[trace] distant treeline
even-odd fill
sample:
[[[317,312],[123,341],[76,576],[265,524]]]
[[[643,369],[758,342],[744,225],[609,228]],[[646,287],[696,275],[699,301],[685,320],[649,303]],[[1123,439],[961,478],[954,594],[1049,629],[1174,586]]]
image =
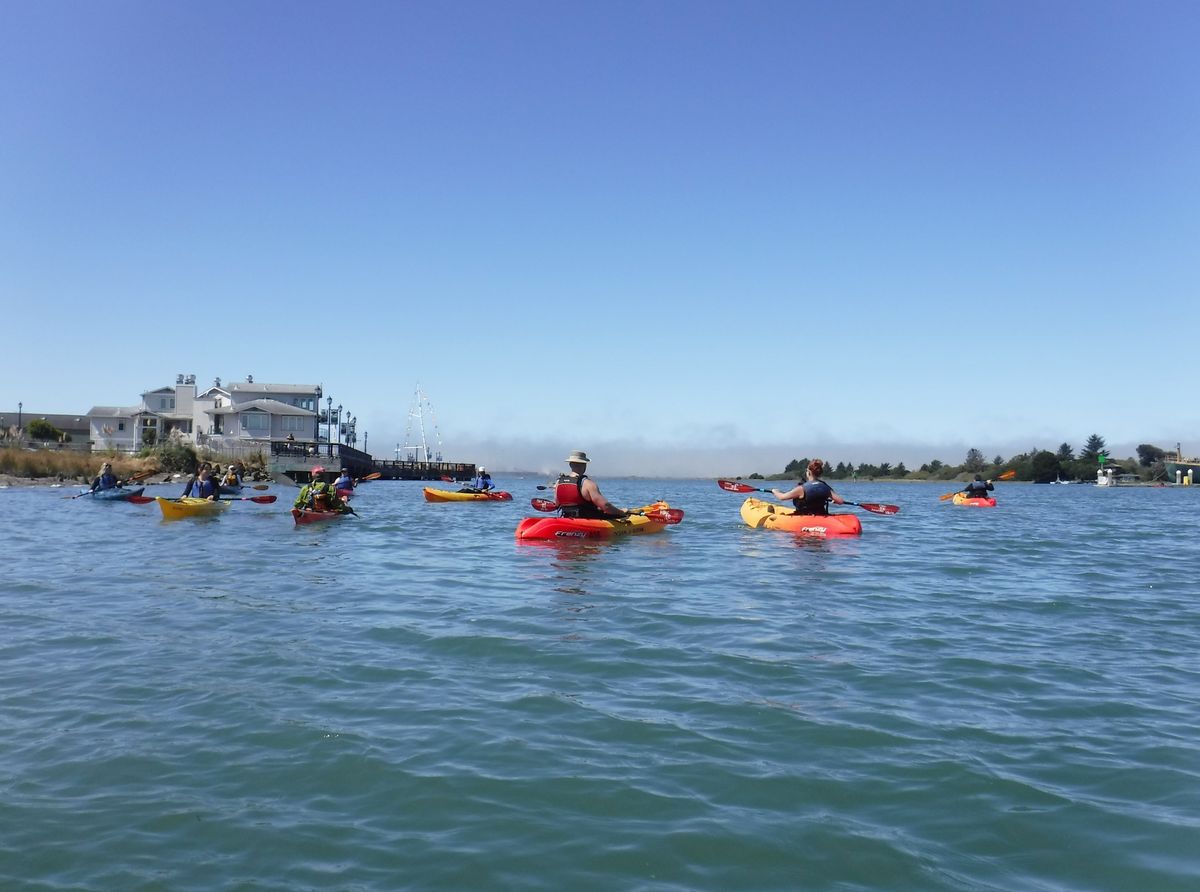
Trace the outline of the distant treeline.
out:
[[[953,480],[972,477],[977,473],[990,480],[1007,471],[1015,471],[1017,480],[1046,483],[1059,479],[1094,481],[1099,467],[1112,467],[1116,473],[1136,473],[1148,480],[1166,478],[1164,460],[1167,454],[1164,449],[1148,444],[1137,446],[1137,456],[1116,460],[1109,457],[1104,438],[1093,433],[1077,455],[1069,443],[1063,442],[1056,451],[1033,449],[1006,459],[998,454],[989,461],[979,449],[971,448],[962,464],[951,465],[935,459],[914,470],[907,468],[903,462],[879,464],[840,462],[827,468],[824,477],[831,480],[848,479],[862,479]],[[808,458],[790,460],[783,472],[765,476],[755,473],[748,476],[753,479],[802,479],[809,462]]]

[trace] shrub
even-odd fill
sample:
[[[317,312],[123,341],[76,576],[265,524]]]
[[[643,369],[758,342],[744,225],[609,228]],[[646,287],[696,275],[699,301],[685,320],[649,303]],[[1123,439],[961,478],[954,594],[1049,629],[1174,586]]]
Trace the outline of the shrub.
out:
[[[41,418],[36,418],[31,420],[26,427],[26,431],[29,437],[33,439],[45,441],[52,440],[58,440],[64,433],[46,420]]]

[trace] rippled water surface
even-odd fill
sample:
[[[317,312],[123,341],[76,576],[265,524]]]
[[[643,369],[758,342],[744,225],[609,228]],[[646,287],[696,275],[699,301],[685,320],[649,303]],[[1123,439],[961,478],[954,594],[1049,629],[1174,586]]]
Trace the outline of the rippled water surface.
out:
[[[866,515],[861,539],[814,542],[740,525],[740,498],[706,481],[601,480],[607,496],[622,504],[665,498],[688,516],[665,533],[604,544],[518,545],[512,533],[539,479],[497,478],[517,496],[513,503],[425,504],[418,483],[366,483],[354,503],[361,517],[296,529],[284,509],[295,491],[278,487],[278,505],[235,504],[220,519],[163,522],[156,507],[67,500],[63,489],[0,490],[4,577],[0,590],[0,889],[190,890],[599,889],[710,890],[1194,890],[1200,888],[1200,679],[1199,490],[1001,485],[996,510],[939,504],[944,485],[842,484],[846,498],[901,504],[897,517]]]

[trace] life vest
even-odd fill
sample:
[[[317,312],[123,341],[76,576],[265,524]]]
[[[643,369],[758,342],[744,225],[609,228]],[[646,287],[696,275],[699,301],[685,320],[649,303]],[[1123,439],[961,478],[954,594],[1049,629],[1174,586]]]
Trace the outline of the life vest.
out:
[[[828,516],[828,503],[832,498],[832,488],[822,480],[816,480],[803,483],[804,497],[792,500],[798,514]]]
[[[208,481],[203,481],[197,478],[189,484],[188,493],[194,493],[194,497],[199,498],[206,499],[210,496],[215,495],[217,491],[217,485],[211,477]]]
[[[101,490],[106,490],[115,487],[117,484],[117,479],[115,475],[111,473],[101,474],[97,479],[96,489]]]
[[[968,483],[966,490],[969,497],[981,497],[986,498],[989,487],[986,481],[972,481]]]
[[[315,510],[322,511],[327,511],[331,510],[331,500],[330,496],[329,485],[322,481],[315,484],[311,484],[308,495],[308,505]]]
[[[555,490],[555,500],[563,517],[604,518],[605,514],[583,496],[582,491],[582,485],[587,475],[581,475],[576,478],[565,475],[559,477]]]

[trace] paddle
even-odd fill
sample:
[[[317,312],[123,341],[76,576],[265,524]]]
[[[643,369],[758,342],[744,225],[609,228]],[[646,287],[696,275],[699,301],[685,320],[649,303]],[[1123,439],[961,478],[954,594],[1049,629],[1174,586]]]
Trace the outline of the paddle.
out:
[[[379,479],[383,476],[381,472],[374,472],[358,479],[356,482],[370,481]]]
[[[1004,472],[997,477],[996,480],[1009,480],[1015,477],[1017,473],[1016,469],[1011,469]],[[959,490],[954,492],[948,493],[939,497],[939,501],[944,501],[952,498],[960,492],[964,490]]]
[[[152,471],[143,471],[130,476],[126,482],[139,482],[149,477],[153,474],[158,472]]]
[[[634,515],[645,516],[656,522],[668,525],[678,524],[684,517],[683,509],[659,508],[655,509],[629,511],[629,514]],[[536,510],[547,512],[558,510],[560,506],[555,502],[537,497],[531,499],[531,504]],[[618,517],[599,519],[619,519]]]
[[[896,505],[875,503],[862,503],[844,500],[843,504],[860,507],[870,512],[883,515],[894,515],[900,511],[900,507]],[[724,490],[739,493],[757,492],[772,493],[772,491],[758,488],[728,480],[717,480],[719,487]]]
[[[444,475],[439,478],[441,482],[446,482],[453,483],[455,482],[454,478],[449,476]]]

